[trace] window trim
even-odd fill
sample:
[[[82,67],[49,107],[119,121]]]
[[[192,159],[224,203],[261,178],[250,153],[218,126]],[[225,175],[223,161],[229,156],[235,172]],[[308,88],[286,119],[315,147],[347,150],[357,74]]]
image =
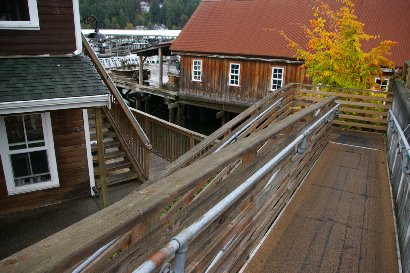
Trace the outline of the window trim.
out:
[[[385,81],[388,83],[384,86],[387,87],[383,90],[382,88],[382,84],[380,84],[379,83],[380,89],[380,91],[382,91],[388,92],[388,90],[390,82],[390,78],[388,77],[376,77],[375,76],[374,81],[377,85],[377,80],[380,80],[381,83],[384,81]]]
[[[47,152],[47,156],[51,180],[46,182],[42,182],[37,184],[33,184],[17,187],[15,185],[11,162],[9,157],[10,153],[7,135],[5,126],[4,117],[6,116],[0,116],[0,152],[7,189],[9,195],[13,195],[30,192],[52,188],[60,186],[59,181],[55,153],[51,120],[49,111],[44,113],[40,113],[42,120],[43,130],[45,145]]]
[[[229,70],[229,80],[228,85],[231,86],[240,86],[240,80],[241,76],[240,78],[241,67],[240,63],[230,63]],[[232,74],[232,65],[238,65],[238,74]],[[233,84],[231,83],[232,79],[232,76],[238,76],[238,84]]]
[[[39,30],[40,28],[39,24],[39,20],[37,4],[37,0],[27,0],[28,6],[29,11],[30,21],[0,21],[0,29],[4,29],[23,30]]]
[[[274,91],[284,86],[284,82],[285,68],[283,67],[278,66],[274,66],[273,68],[272,66],[271,72],[270,91]],[[282,77],[280,78],[274,78],[274,69],[281,69],[282,71]],[[274,89],[273,86],[273,80],[281,80],[281,86],[278,88]]]
[[[193,59],[192,62],[192,81],[199,82],[203,81],[202,80],[202,60],[200,59]],[[193,72],[198,71],[200,72],[199,77],[199,79],[195,79],[194,76],[195,78],[195,73]],[[199,70],[195,70],[195,62],[199,62],[199,66],[200,68]]]

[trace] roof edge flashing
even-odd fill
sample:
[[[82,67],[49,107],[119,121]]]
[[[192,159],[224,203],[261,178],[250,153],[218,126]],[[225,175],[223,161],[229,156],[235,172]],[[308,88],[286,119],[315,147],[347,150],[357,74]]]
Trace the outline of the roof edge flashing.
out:
[[[106,95],[101,95],[81,97],[61,98],[48,99],[40,100],[22,101],[8,102],[0,103],[0,115],[33,112],[39,112],[55,110],[83,108],[110,106],[109,95],[105,94]]]

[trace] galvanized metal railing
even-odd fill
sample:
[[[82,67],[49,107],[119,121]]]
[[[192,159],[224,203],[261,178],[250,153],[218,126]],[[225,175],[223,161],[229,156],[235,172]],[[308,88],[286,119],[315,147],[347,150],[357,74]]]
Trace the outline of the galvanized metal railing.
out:
[[[181,273],[185,272],[185,260],[189,242],[201,232],[201,230],[211,223],[216,219],[248,190],[258,182],[260,178],[267,174],[274,167],[280,162],[280,160],[293,150],[299,153],[304,153],[305,140],[312,131],[323,122],[332,122],[334,113],[337,113],[340,104],[337,104],[305,130],[290,143],[263,166],[240,185],[194,223],[174,237],[167,245],[136,269],[132,273],[150,273],[157,269],[158,265],[158,261],[165,261],[169,259],[175,254],[173,266],[168,265],[160,272],[166,272]],[[318,111],[316,115],[320,113]]]
[[[404,132],[392,111],[390,109],[388,119],[389,123],[387,135],[387,148],[388,164],[392,189],[393,197],[395,204],[398,234],[399,245],[401,253],[401,257],[403,272],[410,272],[410,191],[410,146]],[[410,123],[405,129],[406,130],[410,128]]]
[[[219,151],[231,143],[235,140],[249,128],[254,125],[255,122],[257,121],[267,113],[273,109],[274,108],[283,104],[283,98],[279,98],[279,99],[262,112],[248,123],[243,127],[235,133],[214,151],[214,153]]]

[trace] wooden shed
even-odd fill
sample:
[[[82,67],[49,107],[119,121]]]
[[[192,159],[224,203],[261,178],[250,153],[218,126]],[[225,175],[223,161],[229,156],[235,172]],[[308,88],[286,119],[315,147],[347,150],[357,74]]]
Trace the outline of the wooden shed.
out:
[[[180,94],[182,98],[188,98],[192,100],[206,100],[218,103],[252,103],[265,96],[270,92],[288,83],[309,83],[309,79],[305,75],[305,69],[301,66],[304,62],[296,60],[281,32],[303,45],[307,43],[302,26],[309,24],[309,19],[313,18],[313,11],[311,7],[318,3],[314,0],[295,0],[291,1],[273,0],[243,0],[239,1],[229,0],[203,0],[171,47],[172,52],[181,55],[181,65]],[[402,1],[379,0],[375,1],[356,0],[355,5],[355,10],[359,20],[365,23],[365,31],[370,34],[379,35],[381,40],[389,39],[398,42],[398,46],[393,48],[391,58],[398,67],[402,66],[405,60],[410,58],[407,48],[410,43],[409,25],[406,12],[409,8],[410,2]],[[325,2],[333,9],[337,8],[340,2],[330,0]],[[366,51],[376,45],[372,42],[362,44]],[[375,81],[386,84],[385,79],[375,79]]]

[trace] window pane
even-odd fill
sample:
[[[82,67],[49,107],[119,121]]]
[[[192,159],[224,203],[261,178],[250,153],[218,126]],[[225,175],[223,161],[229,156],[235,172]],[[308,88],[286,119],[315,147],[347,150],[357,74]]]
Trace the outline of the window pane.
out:
[[[44,150],[42,151],[31,152],[30,155],[32,167],[32,171],[34,175],[35,174],[49,173],[48,163],[47,156],[47,152]]]
[[[1,0],[0,3],[0,21],[30,21],[29,11],[28,6],[28,0]]]
[[[47,157],[47,153],[44,149],[44,151],[39,151],[27,153],[15,154],[10,156],[14,175],[14,179],[16,187],[44,182],[51,181],[51,176],[49,170]]]
[[[282,87],[283,83],[283,75],[284,69],[282,68],[272,68],[272,85],[271,90],[275,90]]]
[[[201,71],[202,67],[201,66],[202,62],[199,60],[194,60],[193,63],[193,74],[192,79],[198,81],[202,80],[201,79]]]
[[[4,117],[7,134],[8,141],[10,146],[17,144],[23,144],[22,148],[26,148],[25,142],[25,138],[23,121],[22,116],[12,116],[8,117]]]
[[[29,154],[27,153],[23,153],[21,154],[17,154],[11,155],[11,159],[13,171],[15,178],[29,176],[31,173],[30,169],[30,165]]]
[[[30,142],[35,142],[42,141],[42,143],[44,143],[44,139],[43,132],[41,115],[39,114],[33,114],[31,115],[24,115],[24,122],[27,136],[27,140],[30,144]],[[45,145],[43,144],[44,145],[39,145],[41,146]],[[31,145],[28,146],[32,147]]]

